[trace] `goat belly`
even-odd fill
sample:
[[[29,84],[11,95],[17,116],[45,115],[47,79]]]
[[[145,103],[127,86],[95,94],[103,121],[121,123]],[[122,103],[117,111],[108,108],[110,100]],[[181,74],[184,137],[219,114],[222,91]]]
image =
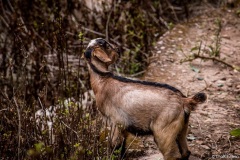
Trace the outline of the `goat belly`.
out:
[[[133,125],[132,126],[128,126],[126,129],[126,131],[127,131],[135,135],[140,136],[148,135],[152,135],[152,131],[150,130],[144,130],[141,128],[137,127]]]

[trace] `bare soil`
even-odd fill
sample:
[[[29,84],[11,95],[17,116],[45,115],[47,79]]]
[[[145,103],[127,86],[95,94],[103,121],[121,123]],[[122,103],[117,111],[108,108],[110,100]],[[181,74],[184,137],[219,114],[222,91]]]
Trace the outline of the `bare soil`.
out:
[[[186,95],[190,96],[200,91],[204,91],[208,96],[207,102],[199,106],[191,115],[189,128],[188,141],[189,147],[192,153],[190,160],[199,159],[240,159],[240,139],[230,136],[229,132],[233,129],[240,128],[240,72],[232,69],[220,63],[211,61],[206,61],[199,59],[190,62],[180,63],[181,60],[192,54],[191,50],[202,42],[204,52],[208,51],[210,46],[214,46],[216,39],[216,30],[219,28],[215,21],[220,21],[222,26],[220,34],[221,43],[220,48],[220,58],[229,63],[240,67],[240,19],[233,10],[221,9],[215,9],[211,8],[204,13],[189,20],[188,22],[176,25],[173,29],[165,33],[156,44],[153,50],[153,55],[150,59],[150,64],[143,79],[156,82],[167,83],[181,90]],[[127,144],[131,144],[128,155],[129,159],[154,160],[163,159],[154,142],[152,137],[138,138],[130,137]],[[131,143],[134,139],[135,141]]]

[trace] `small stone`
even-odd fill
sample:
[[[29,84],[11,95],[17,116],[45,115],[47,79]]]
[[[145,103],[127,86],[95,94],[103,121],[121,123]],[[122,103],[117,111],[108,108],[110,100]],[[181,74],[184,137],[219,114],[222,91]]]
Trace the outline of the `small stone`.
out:
[[[198,140],[196,140],[196,143],[201,145],[204,144],[204,141]]]
[[[179,30],[178,33],[182,34],[184,32],[181,30]]]
[[[187,137],[188,140],[192,141],[196,139],[196,138],[193,134],[189,134]]]
[[[228,78],[224,77],[220,79],[223,81],[227,81],[225,80]]]
[[[187,71],[186,70],[182,70],[182,73],[186,73]]]
[[[160,49],[163,50],[167,47],[162,46]]]
[[[157,41],[157,44],[162,45],[163,43],[163,41],[159,41],[158,43]]]
[[[222,38],[230,39],[230,36],[228,35],[223,35]]]
[[[240,85],[237,85],[236,88],[239,89],[240,89]]]
[[[211,148],[206,145],[201,145],[201,147],[207,150],[211,150],[209,149]]]
[[[182,38],[178,38],[178,41],[182,41],[184,39]]]
[[[228,87],[232,87],[233,85],[231,82],[227,82],[226,84]]]
[[[221,84],[217,84],[218,87],[223,87],[225,85]]]

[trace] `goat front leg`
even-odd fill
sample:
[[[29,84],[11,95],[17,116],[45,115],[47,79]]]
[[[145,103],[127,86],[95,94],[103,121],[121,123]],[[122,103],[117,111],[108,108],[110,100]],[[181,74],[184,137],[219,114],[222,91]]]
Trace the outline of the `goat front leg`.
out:
[[[126,151],[126,141],[127,135],[126,131],[121,128],[120,126],[116,125],[111,125],[110,138],[111,147],[113,150],[117,150],[121,148],[121,160],[124,156]]]

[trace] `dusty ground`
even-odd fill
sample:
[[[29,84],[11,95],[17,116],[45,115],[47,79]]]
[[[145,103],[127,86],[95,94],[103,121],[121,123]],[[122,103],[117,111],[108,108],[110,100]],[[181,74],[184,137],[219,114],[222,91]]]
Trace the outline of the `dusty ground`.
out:
[[[240,159],[240,139],[235,138],[230,136],[229,131],[236,128],[240,128],[240,73],[219,63],[211,61],[195,60],[191,62],[180,63],[181,60],[192,53],[191,49],[198,46],[202,40],[202,49],[209,50],[209,46],[213,46],[216,39],[215,33],[219,26],[216,24],[216,20],[220,20],[222,27],[220,34],[221,42],[220,58],[231,64],[240,66],[240,18],[236,15],[234,11],[219,9],[220,10],[211,9],[201,15],[191,19],[188,23],[178,24],[170,31],[160,38],[153,50],[154,55],[151,57],[149,66],[144,77],[145,80],[167,83],[180,89],[185,95],[191,95],[203,90],[207,93],[208,97],[207,103],[200,105],[191,115],[189,128],[188,141],[189,147],[192,153],[190,160],[199,159],[221,159],[225,156],[229,159],[233,158]],[[137,139],[130,148],[136,153],[128,159],[153,160],[158,160],[162,157],[153,141],[152,137]],[[130,138],[129,142],[134,138]]]

